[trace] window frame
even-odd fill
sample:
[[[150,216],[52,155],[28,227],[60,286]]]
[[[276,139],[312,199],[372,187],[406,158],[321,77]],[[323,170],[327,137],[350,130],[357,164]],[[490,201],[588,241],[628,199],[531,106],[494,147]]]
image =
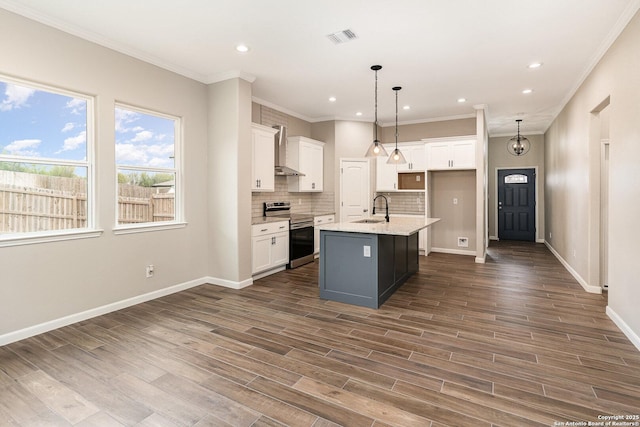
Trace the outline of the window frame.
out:
[[[97,222],[95,158],[95,108],[96,96],[51,85],[0,74],[0,79],[3,83],[19,85],[37,90],[74,98],[86,100],[86,160],[75,160],[9,155],[0,153],[0,161],[6,162],[52,166],[70,166],[76,168],[86,168],[87,188],[86,227],[55,230],[37,231],[0,234],[0,247],[12,246],[99,237],[104,230],[97,228]]]
[[[171,120],[174,122],[174,168],[139,166],[120,164],[114,156],[115,184],[115,214],[113,231],[116,235],[182,228],[186,226],[184,218],[184,193],[182,184],[183,166],[182,158],[183,124],[183,117],[147,108],[137,106],[126,102],[116,101],[113,108],[114,120],[114,154],[116,145],[115,130],[115,109],[121,109]],[[131,170],[143,172],[173,173],[175,177],[174,192],[174,219],[169,221],[148,222],[135,224],[119,224],[118,201],[118,174],[120,170]]]

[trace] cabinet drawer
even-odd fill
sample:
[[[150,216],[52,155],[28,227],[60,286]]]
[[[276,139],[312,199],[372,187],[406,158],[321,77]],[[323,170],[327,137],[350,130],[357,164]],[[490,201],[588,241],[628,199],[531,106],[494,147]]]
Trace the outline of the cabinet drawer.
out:
[[[289,221],[279,221],[277,222],[268,223],[262,224],[256,224],[252,225],[252,237],[255,237],[289,230]]]
[[[314,226],[327,224],[335,222],[334,221],[334,215],[322,215],[324,216],[320,216],[314,217]]]

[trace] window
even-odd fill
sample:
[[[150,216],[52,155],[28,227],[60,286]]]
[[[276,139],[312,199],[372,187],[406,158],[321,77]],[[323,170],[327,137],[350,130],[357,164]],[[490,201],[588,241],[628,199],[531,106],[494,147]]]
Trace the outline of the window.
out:
[[[505,184],[517,184],[528,183],[528,178],[526,175],[518,174],[513,174],[505,176],[504,181]]]
[[[93,150],[92,121],[93,100],[88,96],[6,78],[0,77],[0,242],[4,244],[10,241],[37,237],[76,234],[94,229],[92,194],[93,188],[92,154]]]
[[[115,105],[115,147],[117,174],[117,226],[121,228],[137,229],[141,227],[160,226],[181,221],[180,213],[179,168],[179,151],[180,119],[123,105]]]

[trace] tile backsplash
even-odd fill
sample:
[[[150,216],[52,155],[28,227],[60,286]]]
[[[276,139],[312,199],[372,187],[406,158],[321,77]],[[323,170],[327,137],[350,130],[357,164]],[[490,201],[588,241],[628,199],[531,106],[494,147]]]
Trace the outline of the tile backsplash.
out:
[[[425,192],[382,192],[380,193],[375,193],[374,196],[383,195],[389,200],[389,214],[414,214],[425,215]],[[378,199],[376,203],[376,213],[380,213],[384,212],[384,202],[382,199]]]
[[[291,213],[297,213],[320,212],[335,212],[334,199],[334,192],[330,191],[324,191],[320,193],[291,193],[288,191],[287,176],[275,176],[275,192],[252,192],[252,217],[263,216],[263,202],[274,202],[287,201],[291,203]]]

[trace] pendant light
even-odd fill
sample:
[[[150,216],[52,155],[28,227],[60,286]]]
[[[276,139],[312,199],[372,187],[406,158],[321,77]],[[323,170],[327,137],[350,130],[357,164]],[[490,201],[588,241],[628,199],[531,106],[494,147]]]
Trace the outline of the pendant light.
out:
[[[407,163],[405,157],[398,148],[398,91],[402,89],[401,87],[397,86],[392,88],[395,92],[395,108],[396,106],[395,114],[396,112],[395,121],[395,148],[387,160],[387,164],[403,164]]]
[[[521,119],[517,119],[517,136],[510,139],[507,143],[507,149],[509,153],[515,156],[521,156],[526,154],[529,150],[531,146],[530,141],[525,137],[520,135],[520,125]]]
[[[377,81],[378,83],[377,72],[383,67],[379,65],[374,65],[370,67],[375,73],[375,93],[374,97],[375,101],[375,116],[374,120],[375,138],[369,147],[365,155],[367,157],[386,156],[388,155],[384,147],[378,139],[377,130],[378,130],[377,107]]]

